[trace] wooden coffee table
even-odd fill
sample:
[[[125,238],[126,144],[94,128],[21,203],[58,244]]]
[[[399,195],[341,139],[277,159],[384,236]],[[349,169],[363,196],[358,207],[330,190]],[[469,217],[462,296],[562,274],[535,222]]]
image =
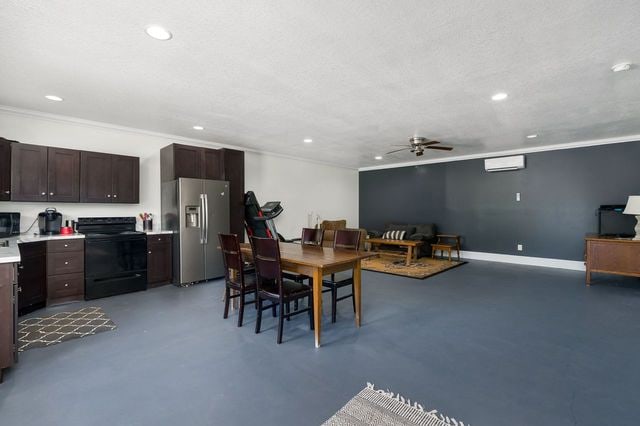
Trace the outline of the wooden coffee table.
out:
[[[394,246],[403,247],[407,249],[405,264],[407,266],[409,266],[412,260],[417,258],[418,250],[416,249],[423,245],[423,241],[403,240],[394,240],[379,238],[370,238],[365,241],[371,244],[370,251],[377,251],[378,245],[390,245]]]

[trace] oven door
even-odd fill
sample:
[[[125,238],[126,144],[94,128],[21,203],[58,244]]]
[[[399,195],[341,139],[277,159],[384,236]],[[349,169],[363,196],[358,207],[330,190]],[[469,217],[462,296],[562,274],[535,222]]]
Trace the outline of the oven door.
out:
[[[110,236],[90,238],[85,238],[85,296],[86,300],[147,289],[147,244],[145,234],[135,236]]]

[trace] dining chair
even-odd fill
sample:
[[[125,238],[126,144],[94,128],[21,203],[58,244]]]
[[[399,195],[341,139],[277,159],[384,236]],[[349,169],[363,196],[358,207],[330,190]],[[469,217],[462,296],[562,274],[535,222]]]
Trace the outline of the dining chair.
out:
[[[331,280],[323,280],[323,287],[327,287],[329,289],[323,290],[323,293],[331,292],[332,310],[332,323],[336,323],[337,309],[337,302],[348,298],[352,299],[354,312],[355,314],[355,304],[353,270],[351,277],[340,280],[336,280],[335,274],[331,274]],[[333,247],[335,249],[358,250],[361,234],[360,230],[348,229],[340,229],[335,231]],[[347,286],[351,286],[351,293],[338,297],[337,295],[338,289]]]
[[[257,276],[257,291],[258,311],[255,332],[260,333],[262,314],[262,310],[278,307],[279,311],[277,339],[278,344],[282,343],[284,320],[301,313],[308,312],[311,330],[313,330],[312,288],[305,284],[284,279],[281,266],[280,250],[278,240],[270,238],[251,237],[250,239]],[[308,298],[308,308],[291,311],[285,308],[292,301],[297,301],[304,298]],[[263,306],[263,301],[271,302],[271,305]]]
[[[245,303],[246,305],[245,296],[250,293],[254,293],[254,303],[257,308],[257,291],[255,270],[249,270],[243,261],[240,249],[238,236],[235,234],[228,234],[218,233],[222,253],[225,270],[225,293],[224,297],[225,303],[223,319],[228,318],[229,305],[232,298],[239,298],[238,328],[242,326]],[[232,289],[235,293],[231,294]]]

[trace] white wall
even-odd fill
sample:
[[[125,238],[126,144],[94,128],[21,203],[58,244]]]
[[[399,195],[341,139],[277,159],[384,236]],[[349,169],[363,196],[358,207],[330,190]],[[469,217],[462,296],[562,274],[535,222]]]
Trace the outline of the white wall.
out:
[[[136,156],[140,157],[140,204],[92,204],[58,203],[53,206],[63,213],[65,220],[85,216],[137,216],[142,210],[156,215],[155,226],[159,228],[160,206],[160,148],[172,143],[182,143],[216,148],[222,145],[132,129],[106,124],[29,112],[0,107],[0,137],[27,143]],[[299,236],[301,226],[307,225],[308,214],[319,214],[322,219],[347,218],[349,226],[358,226],[358,171],[287,158],[275,155],[246,151],[245,156],[245,190],[253,190],[261,203],[272,200],[281,200],[285,210],[276,222],[279,232],[286,236]],[[49,203],[0,202],[0,212],[16,211],[21,213],[22,232],[26,229],[37,216]]]

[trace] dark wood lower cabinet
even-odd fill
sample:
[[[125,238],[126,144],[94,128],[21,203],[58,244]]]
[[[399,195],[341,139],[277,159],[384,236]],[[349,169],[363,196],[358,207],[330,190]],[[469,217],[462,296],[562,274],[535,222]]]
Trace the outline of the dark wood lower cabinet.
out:
[[[23,315],[45,306],[47,297],[46,266],[46,242],[32,242],[28,243],[19,244],[19,248],[21,257],[21,261],[18,267],[18,283],[20,295],[18,303],[19,314]]]
[[[52,305],[74,301],[84,300],[84,240],[80,239],[74,239],[70,240],[52,240],[47,242],[47,249],[46,259],[47,271],[47,305]]]
[[[17,360],[17,323],[17,305],[16,301],[18,297],[17,292],[16,273],[16,264],[5,263],[0,265],[0,383],[2,383],[4,369],[12,366]]]
[[[147,238],[147,248],[148,252],[147,267],[148,287],[151,288],[171,283],[173,274],[172,269],[172,235],[168,234],[161,234],[159,235],[149,235]]]

